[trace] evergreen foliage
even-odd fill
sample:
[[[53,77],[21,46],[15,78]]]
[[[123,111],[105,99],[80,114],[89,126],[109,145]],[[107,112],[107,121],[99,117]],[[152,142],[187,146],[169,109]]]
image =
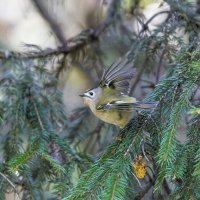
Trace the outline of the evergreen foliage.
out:
[[[42,50],[34,46],[28,46],[29,52],[23,54],[15,52],[0,52],[1,65],[0,94],[0,146],[1,150],[0,159],[0,199],[5,199],[5,194],[13,192],[19,199],[38,199],[93,200],[164,199],[200,199],[200,76],[200,65],[199,30],[200,20],[196,4],[185,1],[165,0],[169,5],[170,10],[157,13],[145,23],[143,23],[139,7],[139,1],[132,1],[131,11],[124,8],[121,1],[112,1],[106,20],[100,26],[101,34],[94,31],[85,31],[76,37],[70,40],[74,46],[65,46],[52,50]],[[120,45],[120,56],[128,57],[136,68],[138,73],[133,82],[132,93],[138,83],[148,83],[150,88],[149,92],[144,101],[151,102],[158,101],[158,107],[151,112],[142,111],[136,114],[126,127],[121,130],[94,119],[86,108],[77,109],[72,116],[67,117],[63,107],[62,94],[58,86],[58,76],[65,71],[67,61],[71,64],[77,62],[85,69],[96,82],[99,71],[103,71],[103,60],[110,50],[107,46],[116,39],[117,43],[112,45],[112,49]],[[139,179],[133,169],[133,163],[137,155],[142,155],[144,160],[147,164],[147,173],[144,179]],[[153,30],[149,30],[149,22],[165,13],[168,17]],[[128,13],[131,21],[140,23],[142,27],[139,33],[135,30],[129,30],[126,25]],[[149,74],[154,75],[155,81],[153,83],[143,80]],[[54,63],[57,63],[57,68],[52,70]],[[161,69],[165,75],[160,79]],[[94,65],[93,69],[84,67]],[[178,34],[180,30],[185,33]],[[184,37],[189,37],[186,41]]]

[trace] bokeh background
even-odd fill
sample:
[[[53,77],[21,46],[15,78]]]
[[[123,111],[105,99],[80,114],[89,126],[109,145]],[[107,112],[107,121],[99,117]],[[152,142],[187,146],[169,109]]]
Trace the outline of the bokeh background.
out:
[[[80,155],[88,159],[88,162],[96,160],[106,147],[115,140],[119,130],[117,127],[102,122],[95,118],[84,104],[79,95],[88,89],[97,85],[103,71],[118,59],[122,57],[129,51],[133,51],[134,54],[132,62],[137,72],[132,81],[131,95],[141,101],[151,93],[166,73],[168,66],[173,60],[180,47],[174,38],[178,37],[187,45],[190,41],[190,37],[185,27],[179,24],[175,18],[168,21],[171,8],[165,1],[159,0],[122,0],[117,3],[111,0],[0,0],[0,51],[5,53],[4,57],[17,54],[22,55],[41,55],[43,51],[48,53],[49,51],[58,50],[67,44],[69,48],[74,45],[80,44],[87,38],[86,42],[74,49],[68,53],[59,53],[54,56],[41,56],[44,60],[41,65],[52,75],[56,76],[57,82],[57,87],[61,92],[62,108],[65,113],[66,119],[64,123],[57,129],[57,134],[64,139],[67,139]],[[171,35],[165,39],[163,35],[168,31],[165,25],[170,23],[178,27],[173,35],[174,39],[170,40]],[[76,184],[81,173],[81,168],[88,167],[75,165],[75,169],[73,172],[73,183]],[[184,132],[186,125],[183,123],[178,132],[177,136],[182,143],[186,140]],[[41,63],[41,60],[36,59],[29,63],[30,68]],[[11,200],[16,198],[15,192],[6,195],[6,199]],[[154,188],[144,195],[143,199],[149,199]],[[88,37],[88,33],[95,30],[100,31],[98,36],[94,34]],[[45,191],[41,199],[50,199],[50,195]],[[49,149],[54,153],[59,152],[59,148],[55,146]],[[22,199],[28,199],[25,193],[20,194]],[[24,148],[28,145],[28,140],[25,139]],[[56,154],[56,160],[63,160]],[[110,10],[115,3],[115,11]],[[155,35],[148,41],[148,36]],[[196,1],[185,1],[192,4]],[[22,186],[17,186],[19,192]],[[199,92],[194,98],[198,99]],[[110,22],[109,15],[113,15]],[[4,161],[3,154],[0,161]],[[134,53],[134,48],[137,49]]]
[[[138,33],[142,29],[142,25],[131,15],[131,11],[134,1],[128,0],[124,0],[122,6],[127,12],[123,19],[123,22],[116,25],[116,30],[104,36],[101,40],[101,45],[99,55],[99,63],[87,63],[87,58],[93,53],[94,49],[87,49],[86,53],[80,59],[68,64],[67,72],[64,72],[61,76],[61,86],[64,93],[63,99],[66,106],[66,110],[69,114],[75,109],[83,105],[81,100],[78,95],[95,84],[101,76],[101,71],[98,75],[94,74],[92,78],[87,72],[85,72],[88,67],[83,65],[90,65],[89,68],[94,68],[98,65],[110,66],[117,58],[122,56],[128,50],[132,32]],[[57,38],[48,21],[38,9],[34,2],[29,0],[25,1],[21,0],[10,0],[6,1],[0,0],[0,36],[1,48],[5,50],[10,50],[22,52],[26,51],[26,47],[25,44],[31,44],[39,46],[41,49],[48,48],[55,48],[61,44],[58,38]],[[84,30],[96,27],[103,21],[106,15],[107,9],[111,1],[95,0],[85,0],[81,1],[77,0],[48,0],[46,1],[41,1],[47,12],[50,17],[57,25],[62,33],[64,39],[67,40],[75,36]],[[169,9],[168,5],[161,6],[162,1],[145,0],[140,2],[140,12],[144,23],[157,12]],[[152,30],[166,19],[166,14],[163,14],[152,21],[149,25],[149,29]],[[134,95],[141,100],[146,94],[146,90],[141,88],[141,80],[139,80]],[[151,72],[145,81],[154,84],[159,80],[154,80],[155,77],[152,76],[153,72]],[[144,88],[146,83],[142,84]],[[162,71],[159,75],[162,75]]]

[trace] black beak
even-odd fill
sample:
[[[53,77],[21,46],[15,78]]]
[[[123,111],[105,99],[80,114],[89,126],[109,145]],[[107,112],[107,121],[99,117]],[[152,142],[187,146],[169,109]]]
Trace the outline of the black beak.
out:
[[[81,97],[85,97],[87,95],[83,94],[78,95]]]

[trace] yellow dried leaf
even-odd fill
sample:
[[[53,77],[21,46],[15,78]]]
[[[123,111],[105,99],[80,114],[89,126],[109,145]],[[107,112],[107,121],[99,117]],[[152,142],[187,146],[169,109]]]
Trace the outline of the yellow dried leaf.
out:
[[[142,179],[143,178],[145,177],[147,171],[146,170],[146,162],[144,161],[142,156],[140,155],[136,156],[136,157],[133,163],[133,168],[134,172],[137,177]]]

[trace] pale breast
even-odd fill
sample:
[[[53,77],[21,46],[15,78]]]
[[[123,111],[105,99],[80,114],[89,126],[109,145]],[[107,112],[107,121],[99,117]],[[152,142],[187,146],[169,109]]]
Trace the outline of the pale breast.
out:
[[[122,128],[130,121],[132,114],[131,112],[121,111],[106,111],[92,110],[95,115],[103,121],[105,122],[119,126],[121,128]]]
[[[89,99],[85,99],[84,102],[87,106],[88,105],[95,116],[105,122],[119,126],[121,128],[122,128],[130,121],[132,114],[133,113],[125,111],[109,110],[105,110],[107,111],[102,110],[98,110],[97,111],[95,102]]]

